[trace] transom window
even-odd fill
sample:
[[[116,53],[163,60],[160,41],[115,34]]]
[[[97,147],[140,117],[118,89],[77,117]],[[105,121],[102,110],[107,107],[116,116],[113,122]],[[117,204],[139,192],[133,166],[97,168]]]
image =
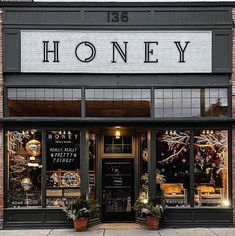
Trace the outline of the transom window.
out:
[[[65,89],[43,88],[8,88],[8,108],[9,116],[31,117],[76,117],[81,116],[81,89]]]
[[[155,107],[154,105],[155,113],[155,117],[211,117],[228,116],[228,99],[227,94],[228,92],[226,88],[198,88],[192,89],[188,88],[186,89],[155,89]]]
[[[150,106],[151,96],[150,89],[86,89],[86,115],[89,117],[150,117],[150,110],[151,104]]]
[[[7,88],[8,116],[13,117],[92,117],[151,117],[160,118],[167,117],[172,118],[189,117],[221,117],[228,116],[228,88],[176,88],[172,89],[166,88],[158,88],[154,89],[154,93],[151,93],[151,89],[139,88],[93,88],[85,89],[82,97],[82,88],[73,89],[67,88]],[[81,104],[84,103],[83,115],[82,113]]]

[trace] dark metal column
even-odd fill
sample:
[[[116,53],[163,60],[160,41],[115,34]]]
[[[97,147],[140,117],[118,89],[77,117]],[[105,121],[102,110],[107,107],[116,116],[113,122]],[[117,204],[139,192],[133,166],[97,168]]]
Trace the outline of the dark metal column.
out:
[[[86,198],[88,197],[89,181],[89,142],[89,136],[88,131],[84,128],[82,128],[81,130],[80,153],[80,160],[81,178],[81,195],[86,197]]]

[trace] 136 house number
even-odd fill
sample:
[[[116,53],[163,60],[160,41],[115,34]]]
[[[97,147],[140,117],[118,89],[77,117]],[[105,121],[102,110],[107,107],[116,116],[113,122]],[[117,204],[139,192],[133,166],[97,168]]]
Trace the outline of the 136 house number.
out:
[[[107,12],[107,22],[116,22],[114,23],[121,22],[128,22],[128,12]]]

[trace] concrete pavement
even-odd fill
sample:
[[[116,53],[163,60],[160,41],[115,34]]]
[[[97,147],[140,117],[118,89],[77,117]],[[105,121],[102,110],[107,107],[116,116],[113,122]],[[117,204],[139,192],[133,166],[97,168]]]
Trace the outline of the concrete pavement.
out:
[[[124,225],[114,224],[110,225],[103,224],[90,228],[84,232],[76,232],[72,229],[32,229],[10,230],[0,230],[0,236],[73,236],[77,235],[88,236],[145,236],[235,236],[235,228],[165,228],[155,231],[149,231],[144,227],[136,224],[130,225],[131,224]]]

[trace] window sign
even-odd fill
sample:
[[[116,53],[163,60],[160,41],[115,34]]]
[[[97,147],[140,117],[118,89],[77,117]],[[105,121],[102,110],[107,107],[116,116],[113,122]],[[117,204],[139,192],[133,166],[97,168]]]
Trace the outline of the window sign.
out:
[[[76,166],[80,166],[79,153],[79,142],[80,136],[79,132],[75,133],[70,131],[51,131],[51,132],[47,134],[47,168],[51,170],[62,169],[67,169],[65,170],[73,169],[75,165]]]
[[[47,133],[47,206],[54,207],[61,207],[74,201],[77,196],[80,196],[80,186],[81,182],[80,175],[80,133],[77,131],[64,131],[58,130],[56,131],[51,131]]]

